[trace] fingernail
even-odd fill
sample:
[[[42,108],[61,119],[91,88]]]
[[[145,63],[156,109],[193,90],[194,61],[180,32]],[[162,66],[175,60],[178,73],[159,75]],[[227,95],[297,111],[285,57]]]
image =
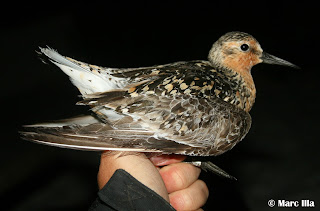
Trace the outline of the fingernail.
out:
[[[163,155],[159,156],[155,156],[150,158],[151,162],[156,166],[158,166],[162,165],[168,161],[168,157]]]

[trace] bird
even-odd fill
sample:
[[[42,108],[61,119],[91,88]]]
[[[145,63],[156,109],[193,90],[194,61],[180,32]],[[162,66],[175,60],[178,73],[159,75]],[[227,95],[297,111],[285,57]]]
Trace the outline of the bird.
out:
[[[93,65],[60,55],[57,51],[49,47],[41,48],[39,53],[62,70],[81,93],[82,99],[76,104],[89,106],[93,114],[61,120],[49,123],[26,125],[21,133],[22,138],[43,144],[65,148],[100,151],[106,150],[166,154],[177,154],[191,156],[217,156],[231,149],[244,138],[250,129],[252,120],[249,113],[255,101],[256,95],[256,90],[251,71],[252,67],[260,63],[275,64],[298,68],[293,64],[263,51],[258,41],[251,35],[245,32],[233,31],[223,35],[213,44],[208,56],[208,60],[198,60],[174,62],[169,64],[135,68],[112,68]],[[216,173],[230,178],[231,176],[210,162],[211,168],[215,169]]]

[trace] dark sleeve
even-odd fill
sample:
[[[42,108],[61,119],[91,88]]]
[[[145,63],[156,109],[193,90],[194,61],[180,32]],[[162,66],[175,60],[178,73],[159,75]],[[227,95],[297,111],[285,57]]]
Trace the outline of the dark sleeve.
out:
[[[91,206],[89,210],[91,211],[114,210],[153,210],[165,211],[166,210],[175,210],[170,204],[159,195],[141,183],[123,169],[118,169],[113,175],[106,185],[98,192],[98,197]]]

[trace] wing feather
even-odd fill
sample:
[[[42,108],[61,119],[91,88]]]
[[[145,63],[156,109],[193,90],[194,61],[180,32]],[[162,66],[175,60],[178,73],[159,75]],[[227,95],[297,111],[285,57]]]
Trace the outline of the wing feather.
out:
[[[85,150],[91,150],[95,151],[108,150],[131,151],[142,152],[155,152],[184,154],[186,150],[191,147],[164,139],[157,139],[153,137],[153,132],[142,129],[139,125],[125,123],[117,124],[118,129],[113,126],[101,122],[86,124],[78,124],[73,120],[74,124],[70,125],[70,119],[65,121],[66,125],[62,125],[63,121],[60,121],[59,124],[39,124],[26,126],[24,131],[21,134],[22,138],[39,143],[58,147]]]
[[[93,106],[97,105],[98,109],[112,109],[121,114],[129,116],[139,122],[139,125],[143,128],[154,133],[153,136],[161,139],[170,140],[177,143],[193,147],[197,150],[202,149],[201,153],[209,155],[215,155],[220,154],[230,149],[243,139],[249,130],[251,125],[251,118],[249,114],[243,110],[218,98],[209,99],[201,98],[197,98],[191,95],[162,96],[154,95],[138,94],[135,98],[125,95],[117,100],[109,100],[111,95],[117,95],[113,93],[101,93],[99,96],[92,99],[89,98],[81,102]]]

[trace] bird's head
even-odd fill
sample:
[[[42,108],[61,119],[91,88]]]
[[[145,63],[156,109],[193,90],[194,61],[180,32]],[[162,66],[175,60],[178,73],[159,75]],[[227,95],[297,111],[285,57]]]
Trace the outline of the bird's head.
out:
[[[260,63],[264,63],[282,65],[293,67],[297,68],[297,66],[289,62],[264,52],[261,47],[258,41],[254,37],[249,34],[242,32],[229,32],[218,39],[213,45],[209,53],[209,61],[216,67],[222,67],[230,69],[235,71],[239,73],[244,76],[245,75],[250,74],[251,68],[255,65]]]

